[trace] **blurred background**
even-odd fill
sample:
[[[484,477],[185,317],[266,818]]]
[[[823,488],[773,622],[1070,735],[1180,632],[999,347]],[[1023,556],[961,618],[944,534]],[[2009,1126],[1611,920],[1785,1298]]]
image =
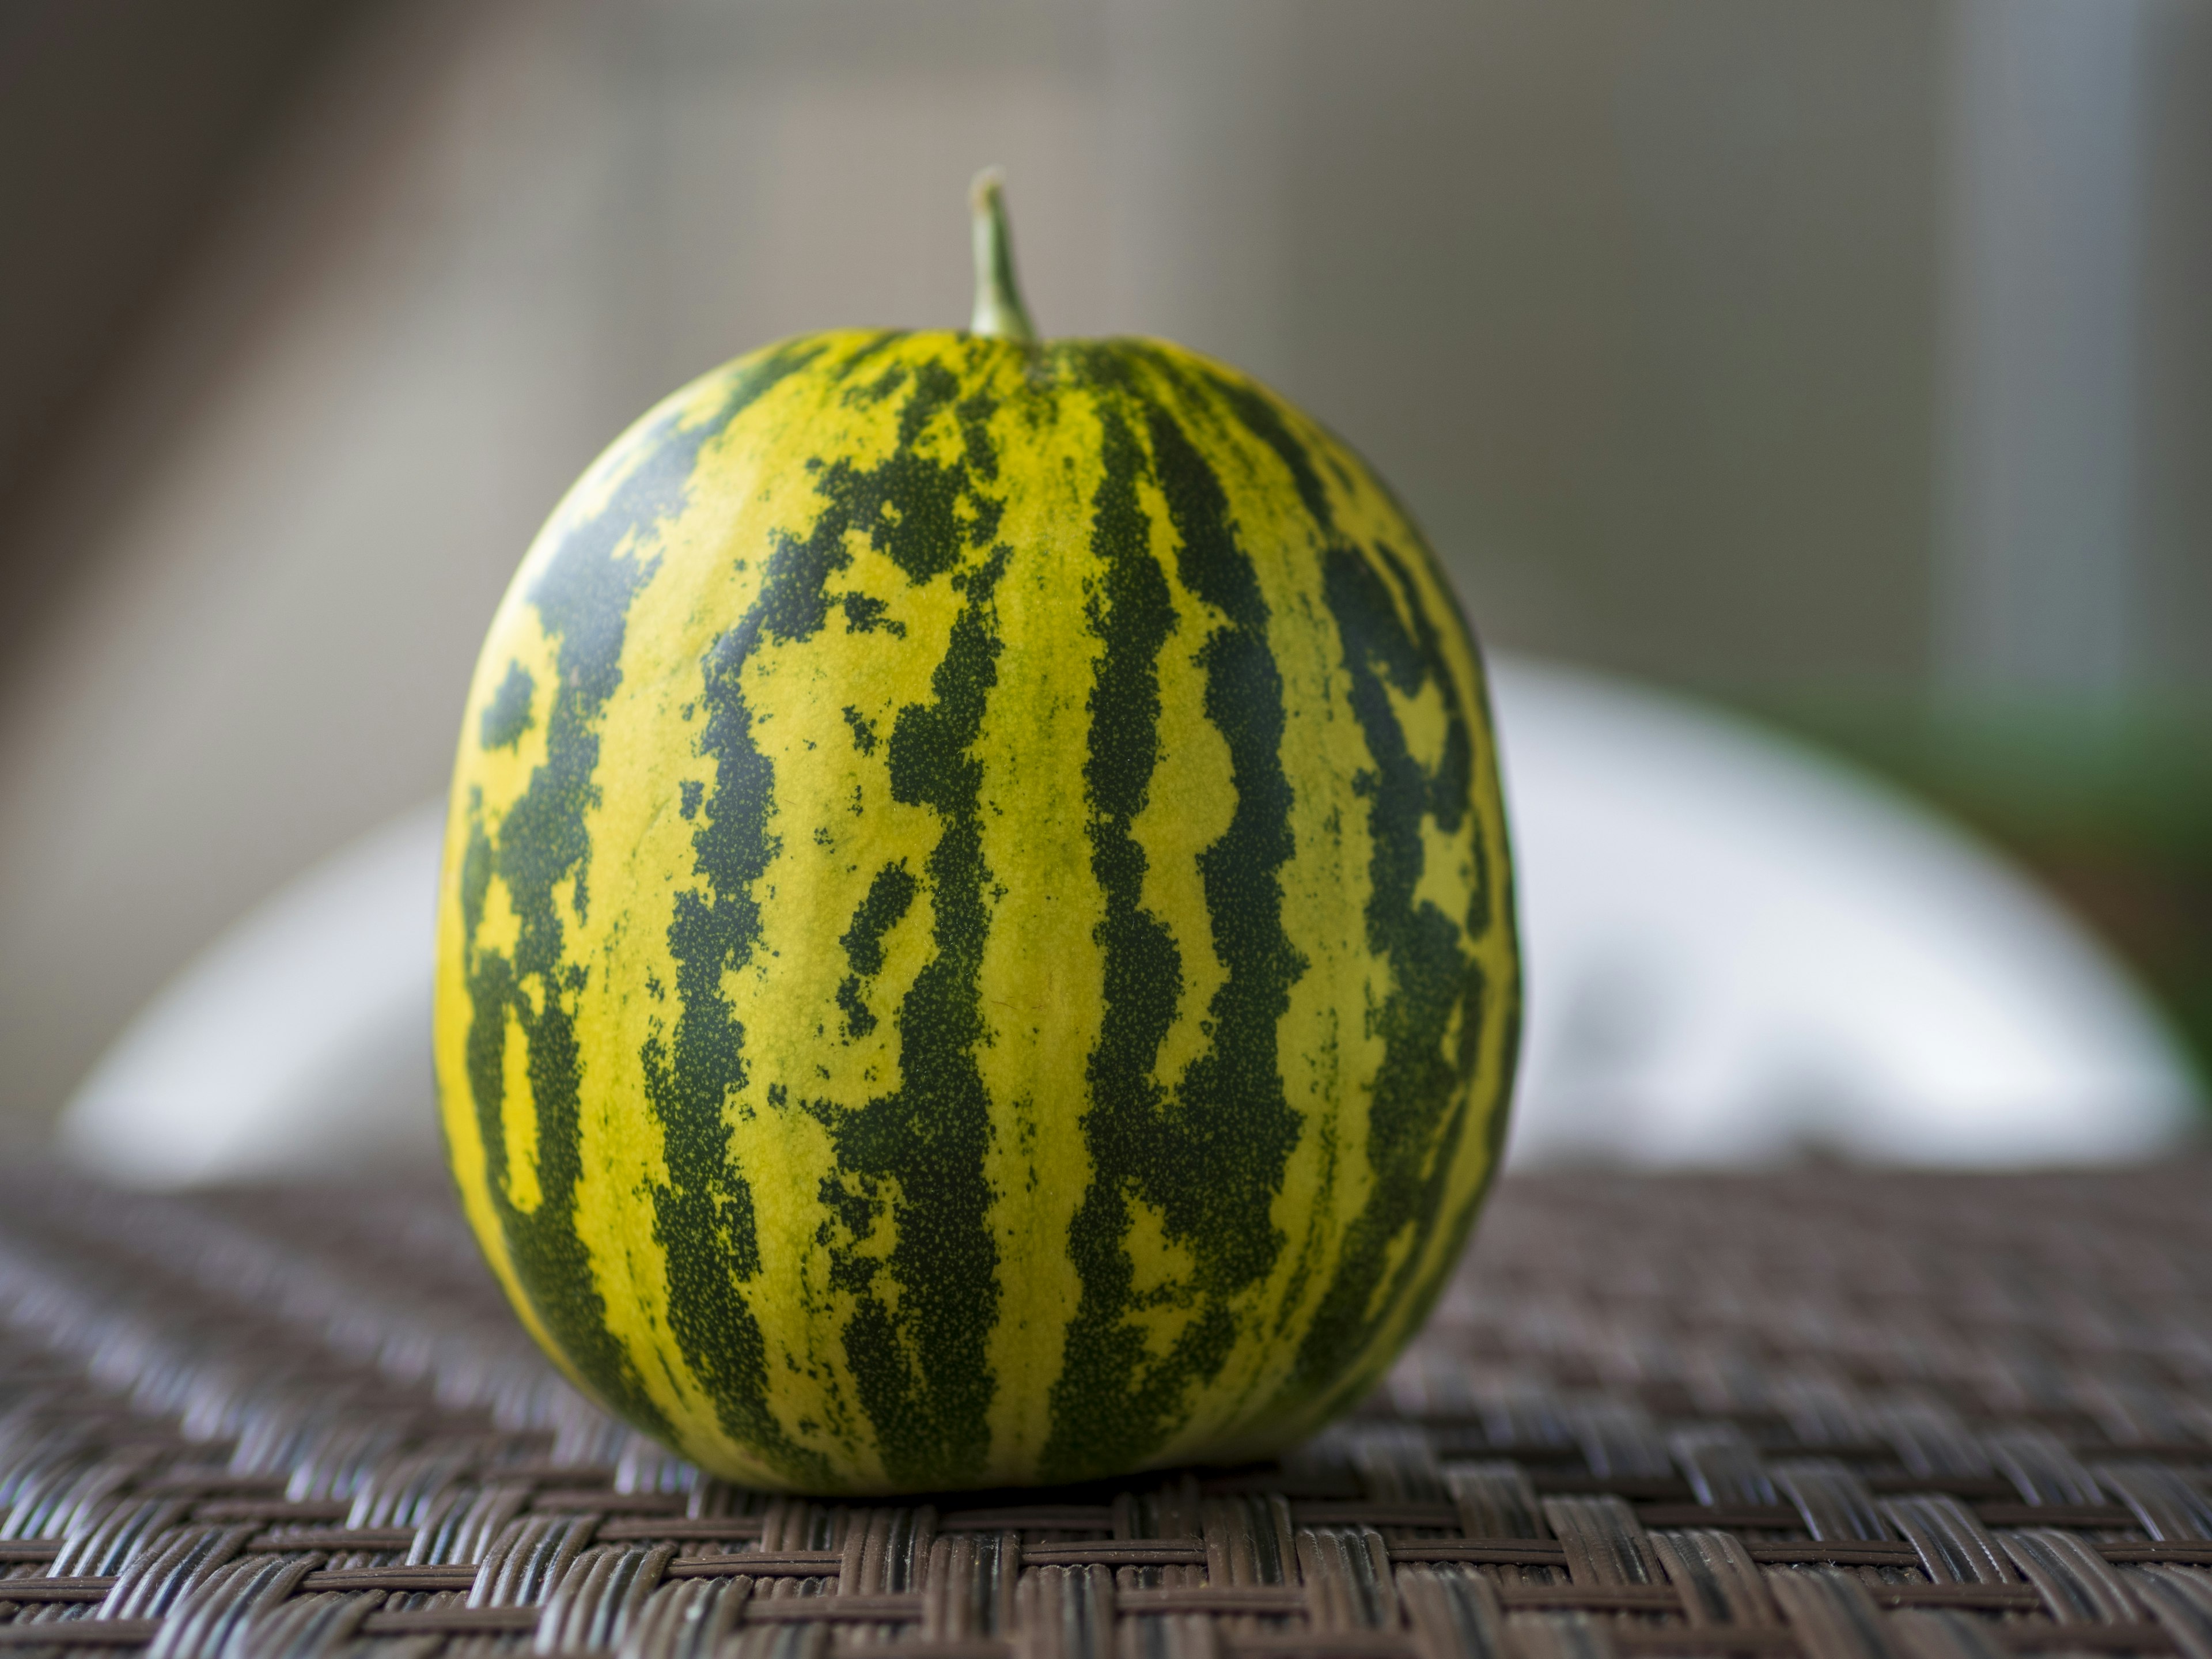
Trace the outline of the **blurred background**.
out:
[[[1607,814],[1536,765],[1646,717],[1725,748],[1850,843],[1785,874],[1811,909],[1759,900],[1768,960],[1787,965],[1889,904],[1896,962],[1933,961],[1914,920],[1994,882],[1973,961],[2020,960],[2031,911],[2075,1001],[2105,1007],[2126,1111],[2081,1087],[2053,1156],[2131,1150],[2170,1140],[2212,1051],[2212,8],[2187,0],[13,0],[0,8],[0,1142],[39,1143],[105,1053],[160,1073],[160,994],[265,999],[237,1041],[270,1046],[347,990],[347,953],[303,918],[428,843],[410,811],[441,789],[474,650],[515,561],[565,483],[650,401],[717,361],[785,333],[840,324],[958,326],[969,311],[965,180],[985,161],[1006,165],[1029,300],[1047,333],[1161,333],[1250,369],[1351,438],[1425,522],[1485,641],[1528,665],[1501,693],[1510,758],[1525,702],[1531,826]],[[1532,909],[1533,969],[1565,988],[1532,1004],[1532,1058],[1583,1152],[1632,1152],[1639,1004],[1615,951],[1572,984]],[[1536,910],[1609,915],[1583,866],[1528,847]],[[1802,1156],[1833,1140],[1826,1129],[1751,1140],[1657,1137],[1652,1156]],[[1850,1055],[1744,1095],[1856,1111]],[[1956,1064],[1996,1077],[2040,1022],[2025,1001]],[[1881,837],[1910,823],[1919,875],[1884,884]],[[1863,1089],[1910,1111],[1914,1075],[1875,1072]],[[1635,794],[1600,743],[1581,773]],[[1849,981],[1806,990],[1807,1006],[1850,1004]],[[257,982],[237,963],[308,963]]]

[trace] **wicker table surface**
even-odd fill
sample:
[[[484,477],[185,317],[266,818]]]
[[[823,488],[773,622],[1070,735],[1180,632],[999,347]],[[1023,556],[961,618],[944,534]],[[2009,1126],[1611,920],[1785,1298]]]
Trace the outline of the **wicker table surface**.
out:
[[[1739,1178],[1546,1177],[1508,1180],[1429,1331],[1364,1411],[1275,1468],[1165,1473],[1109,1486],[848,1504],[765,1497],[711,1480],[603,1415],[557,1380],[505,1311],[442,1191],[291,1189],[188,1200],[125,1199],[37,1172],[0,1180],[0,1650],[150,1649],[150,1659],[467,1659],[499,1653],[617,1653],[642,1659],[819,1659],[860,1647],[945,1659],[1321,1656],[1585,1659],[1653,1654],[1803,1655],[1808,1659],[1984,1659],[2019,1652],[2212,1654],[2212,1170],[2197,1164],[2093,1176],[1942,1177],[1825,1170]]]

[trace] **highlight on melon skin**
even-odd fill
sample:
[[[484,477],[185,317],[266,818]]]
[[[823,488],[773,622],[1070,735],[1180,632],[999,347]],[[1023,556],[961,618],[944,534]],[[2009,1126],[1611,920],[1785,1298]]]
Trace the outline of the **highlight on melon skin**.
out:
[[[1458,1255],[1498,1159],[1512,1079],[1520,997],[1510,860],[1480,657],[1423,537],[1358,456],[1294,407],[1235,370],[1158,340],[1040,338],[1019,294],[1000,179],[987,173],[973,190],[978,301],[965,331],[832,331],[766,346],[679,389],[615,441],[555,507],[492,620],[462,718],[441,888],[435,1054],[450,1160],[471,1223],[522,1320],[580,1389],[710,1471],[755,1486],[858,1494],[1063,1481],[1277,1454],[1362,1397],[1416,1329]]]

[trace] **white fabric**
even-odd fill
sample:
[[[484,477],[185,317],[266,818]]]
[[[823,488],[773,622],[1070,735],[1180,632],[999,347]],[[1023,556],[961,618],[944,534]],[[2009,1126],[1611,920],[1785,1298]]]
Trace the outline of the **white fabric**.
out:
[[[441,1155],[434,1116],[429,1034],[434,914],[444,812],[442,802],[426,803],[339,851],[249,913],[192,962],[137,1017],[84,1080],[61,1121],[62,1147],[74,1159],[111,1179],[162,1187],[428,1161]]]
[[[2167,1145],[2191,1126],[2196,1086],[2178,1048],[2121,967],[2065,913],[1989,853],[1909,800],[1804,747],[1691,702],[1586,672],[1511,659],[1497,665],[1493,691],[1517,854],[1528,988],[1521,1104],[1510,1146],[1516,1160],[1595,1156],[1637,1164],[1747,1164],[1810,1152],[1921,1164],[2013,1164],[2135,1158]]]

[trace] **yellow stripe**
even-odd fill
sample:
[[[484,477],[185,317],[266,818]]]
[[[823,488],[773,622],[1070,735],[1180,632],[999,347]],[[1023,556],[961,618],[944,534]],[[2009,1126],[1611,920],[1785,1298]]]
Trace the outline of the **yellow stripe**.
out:
[[[986,1167],[995,1194],[989,1223],[1000,1252],[1001,1300],[988,1353],[1000,1388],[992,1405],[992,1479],[1018,1480],[1029,1475],[1049,1432],[1048,1394],[1059,1369],[1062,1334],[1081,1290],[1062,1242],[1090,1176],[1089,1158],[1073,1120],[1100,1024],[1102,964],[1091,936],[1104,910],[1090,865],[1081,786],[1096,639],[1069,626],[1068,593],[1079,592],[1090,569],[1089,505],[1101,474],[1095,411],[1070,407],[1054,428],[1030,434],[1019,404],[1008,404],[992,423],[1001,456],[1024,456],[1018,474],[1002,464],[1001,489],[1007,504],[999,534],[1019,556],[998,597],[1001,653],[996,701],[1020,715],[988,721],[975,755],[984,766],[983,855],[1000,887],[985,956],[983,1010],[990,1037],[980,1058],[999,1130]]]

